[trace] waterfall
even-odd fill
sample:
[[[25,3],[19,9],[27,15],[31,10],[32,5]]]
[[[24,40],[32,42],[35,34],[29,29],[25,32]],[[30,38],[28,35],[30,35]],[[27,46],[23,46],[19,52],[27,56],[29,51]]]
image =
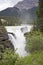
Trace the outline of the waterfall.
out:
[[[26,50],[25,51],[26,41],[26,37],[25,39],[24,33],[29,32],[32,26],[26,26],[28,25],[23,26],[25,25],[21,26],[5,26],[5,27],[7,31],[8,32],[13,33],[13,35],[8,33],[9,39],[12,43],[16,51],[16,53],[20,54],[19,55],[19,56],[23,56],[22,57],[27,55],[28,54]],[[18,50],[16,50],[16,49],[17,49]]]

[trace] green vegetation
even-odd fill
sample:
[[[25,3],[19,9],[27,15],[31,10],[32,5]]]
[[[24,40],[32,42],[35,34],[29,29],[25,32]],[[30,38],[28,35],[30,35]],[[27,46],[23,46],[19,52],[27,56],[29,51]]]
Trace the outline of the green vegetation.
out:
[[[0,25],[6,26],[10,26],[19,25],[20,23],[20,18],[19,17],[9,16],[0,16]]]
[[[42,19],[43,19],[43,0],[39,0],[39,7],[38,8],[39,8],[37,14],[38,15],[38,21],[37,21],[37,25],[36,26],[37,27],[37,30],[34,28],[35,30],[31,31],[31,32],[24,35],[26,36],[27,39],[27,43],[26,43],[26,50],[27,50],[27,52],[30,52],[30,55],[28,55],[26,57],[19,57],[19,55],[18,54],[15,54],[15,52],[13,51],[12,47],[11,47],[12,45],[8,45],[12,43],[8,39],[4,39],[9,36],[6,36],[8,34],[4,35],[4,33],[6,33],[6,31],[4,27],[0,27],[0,51],[2,51],[0,52],[0,65],[43,65],[43,32],[42,31],[43,31],[43,20]],[[2,23],[3,25],[13,25],[13,24],[16,25],[16,21],[19,21],[18,17],[17,19],[15,18],[15,19],[12,19],[12,17],[11,18],[10,17],[9,18],[5,17],[7,22],[8,20],[9,24],[4,22],[4,23],[2,22],[0,23],[0,26]],[[14,24],[14,21],[12,22],[12,20],[15,20],[15,24]],[[2,17],[2,19],[4,18]],[[3,50],[4,50],[4,53]],[[39,30],[37,31],[37,30]],[[1,19],[1,18],[0,18]],[[1,21],[1,20],[0,20]],[[10,22],[11,22],[11,23]],[[12,23],[12,24],[11,24]],[[4,35],[4,36],[3,35]],[[11,50],[12,49],[12,50]],[[1,53],[2,52],[2,53]]]
[[[37,29],[41,29],[39,30],[43,31],[43,0],[39,0],[39,5],[37,13]]]
[[[33,53],[32,55],[24,57],[25,58],[21,58],[16,61],[15,65],[43,65],[43,52],[39,52],[37,53]]]
[[[20,58],[17,53],[16,55],[12,50],[8,49],[3,53],[2,53],[1,57],[2,57],[0,60],[0,65],[43,65],[43,51],[42,51],[35,53],[32,54],[28,56],[21,58],[23,57]],[[9,51],[8,52],[8,50],[9,50]]]
[[[26,34],[27,40],[26,46],[26,50],[32,52],[36,52],[42,50],[43,50],[43,36],[42,32],[38,31],[34,31]]]
[[[6,49],[4,53],[1,54],[0,59],[0,65],[14,65],[18,57],[18,55],[14,53],[11,49]]]
[[[14,26],[19,25],[24,23],[27,24],[25,23],[33,25],[31,24],[35,23],[33,21],[33,19],[28,20],[30,19],[27,20],[26,18],[25,20],[20,17],[10,16],[0,16],[0,26],[3,26],[1,25],[6,26]]]

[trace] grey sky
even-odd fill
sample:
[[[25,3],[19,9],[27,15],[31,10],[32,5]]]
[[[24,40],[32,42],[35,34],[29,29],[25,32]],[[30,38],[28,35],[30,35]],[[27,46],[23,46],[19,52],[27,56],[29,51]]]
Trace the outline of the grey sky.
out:
[[[0,11],[9,7],[12,7],[16,4],[18,4],[16,3],[23,0],[0,0]]]

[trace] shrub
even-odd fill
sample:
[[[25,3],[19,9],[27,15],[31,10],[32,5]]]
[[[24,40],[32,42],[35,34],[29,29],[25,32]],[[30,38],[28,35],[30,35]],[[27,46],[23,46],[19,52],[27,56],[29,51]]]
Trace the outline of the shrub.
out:
[[[31,34],[28,33],[27,35],[27,39],[26,50],[32,52],[36,52],[42,50],[43,50],[43,34],[41,32],[37,31],[33,32],[29,33]]]
[[[43,51],[35,53],[34,53],[29,56],[27,56],[23,58],[18,59],[15,64],[16,65],[43,65]]]
[[[0,61],[0,65],[14,65],[18,57],[19,56],[12,51],[13,50],[7,49],[4,53],[3,52],[1,56],[2,58]]]
[[[2,59],[0,61],[0,65],[43,65],[43,51],[38,52],[36,53],[32,53],[32,54],[22,58],[23,57],[20,57],[11,50],[9,49],[10,50],[7,49],[2,55]]]

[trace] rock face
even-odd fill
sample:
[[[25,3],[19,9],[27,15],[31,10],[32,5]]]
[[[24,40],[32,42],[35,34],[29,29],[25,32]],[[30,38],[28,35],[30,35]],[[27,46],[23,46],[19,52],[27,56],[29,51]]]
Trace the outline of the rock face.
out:
[[[2,52],[7,48],[13,49],[13,46],[11,42],[10,42],[7,34],[6,31],[3,26],[0,26],[0,52]]]
[[[38,6],[38,0],[24,0],[19,2],[14,6],[16,7],[20,9],[20,10],[25,9],[29,9],[33,7]]]

